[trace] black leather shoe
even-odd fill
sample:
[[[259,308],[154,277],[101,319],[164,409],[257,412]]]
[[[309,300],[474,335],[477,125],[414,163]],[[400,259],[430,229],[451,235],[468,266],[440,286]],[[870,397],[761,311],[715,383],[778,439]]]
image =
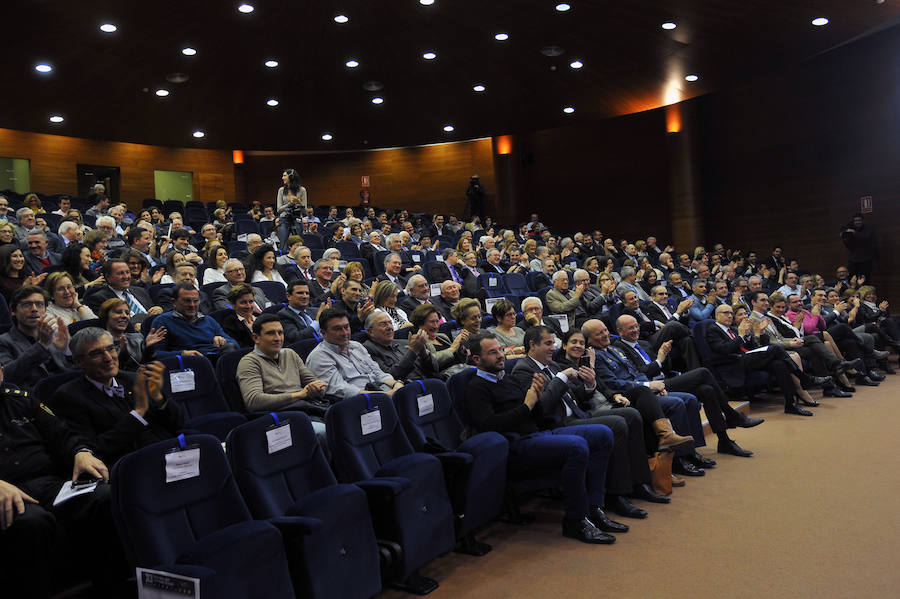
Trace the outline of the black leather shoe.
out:
[[[827,397],[832,397],[843,398],[852,397],[852,393],[847,392],[841,389],[837,386],[823,389],[823,395]]]
[[[745,450],[739,446],[735,441],[728,439],[730,440],[719,440],[717,450],[719,453],[728,454],[740,457],[751,457],[754,453],[751,451]]]
[[[705,471],[701,468],[698,467],[683,457],[674,458],[672,469],[673,473],[686,476],[691,476],[696,477],[705,476]]]
[[[882,350],[873,350],[873,354],[872,352],[873,357],[877,360],[881,360],[889,358],[890,352]]]
[[[696,466],[703,469],[713,468],[718,464],[715,460],[705,457],[695,452],[691,455],[685,456],[685,458]]]
[[[854,393],[856,392],[856,388],[851,385],[845,385],[837,380],[836,384],[839,389],[847,393]]]
[[[629,527],[626,525],[609,519],[603,509],[595,506],[590,509],[589,518],[591,521],[598,528],[602,531],[609,533],[625,533],[629,531]]]
[[[828,385],[832,383],[832,377],[830,376],[821,377],[815,376],[809,377],[811,385],[823,387]]]
[[[731,418],[726,420],[726,424],[727,428],[734,428],[738,427],[743,428],[751,428],[763,423],[765,420],[764,418],[750,417],[738,412],[738,418]]]
[[[878,382],[884,381],[886,377],[873,369],[866,373],[866,376],[873,381]]]
[[[849,370],[854,370],[860,368],[864,365],[862,358],[858,358],[851,361],[845,361],[847,360],[840,361],[836,368],[836,375],[842,374]]]
[[[815,414],[808,410],[801,408],[795,401],[794,403],[786,405],[784,411],[787,414],[792,414],[804,416],[812,416]]]
[[[889,360],[886,359],[878,362],[878,366],[885,374],[892,375],[896,374],[896,370],[890,364]]]
[[[872,378],[871,373],[868,375],[864,375],[856,377],[855,381],[856,385],[863,386],[870,386],[875,387],[879,386],[880,382]]]
[[[594,544],[613,544],[615,541],[615,537],[598,529],[587,517],[580,520],[563,520],[562,527],[563,536],[576,539],[585,543]]]
[[[815,400],[806,400],[800,397],[796,397],[796,402],[803,406],[810,407],[819,407],[820,403]]]
[[[647,483],[637,485],[631,495],[631,497],[654,503],[667,504],[671,502],[670,497],[656,493]]]
[[[643,519],[648,515],[646,511],[633,505],[633,504],[621,495],[607,496],[605,507],[606,511],[612,512],[624,517]]]

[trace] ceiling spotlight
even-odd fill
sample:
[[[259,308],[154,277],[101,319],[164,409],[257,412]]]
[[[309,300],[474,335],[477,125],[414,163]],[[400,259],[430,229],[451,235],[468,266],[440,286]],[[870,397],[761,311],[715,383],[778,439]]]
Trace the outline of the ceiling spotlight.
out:
[[[454,126],[448,124],[443,127],[443,131],[448,132],[448,133],[454,131]]]
[[[570,4],[566,3],[560,3],[555,6],[557,11],[561,12],[565,12],[570,10],[571,8]]]
[[[242,13],[247,14],[252,13],[254,10],[254,6],[246,3],[245,3],[238,6],[238,11]]]
[[[48,64],[42,63],[35,65],[35,70],[41,73],[48,73],[52,71],[52,66]]]
[[[266,104],[271,107],[274,107],[279,105],[279,101],[278,100],[273,98],[274,99],[271,99],[267,100]]]
[[[345,64],[348,68],[355,68],[359,66],[359,62],[355,60],[351,59],[352,60],[348,60]]]
[[[182,49],[182,54],[186,56],[193,56],[197,54],[197,50],[191,47],[186,47]]]
[[[830,20],[824,17],[819,17],[812,20],[811,23],[816,26],[823,26],[828,24]]]
[[[322,133],[321,139],[325,141],[331,141],[333,138],[332,134],[328,133],[324,133],[323,135]]]
[[[509,35],[507,33],[501,32],[502,33],[498,33],[494,36],[497,41],[505,41],[509,39]]]
[[[279,62],[276,60],[270,60],[272,59],[265,61],[264,65],[269,68],[275,68],[279,66]]]
[[[699,76],[695,74],[689,74],[685,76],[685,80],[689,82],[694,82],[698,80]]]
[[[479,84],[473,87],[473,90],[477,92],[484,92],[486,89],[487,88],[483,85]]]
[[[206,135],[205,134],[203,131],[199,130],[192,132],[193,137],[198,138],[202,138]]]
[[[106,33],[112,33],[116,31],[117,29],[116,25],[109,23],[105,23],[100,26],[100,30]]]
[[[574,60],[576,61],[571,62],[569,66],[573,69],[579,69],[583,67],[583,63],[579,60]]]
[[[420,4],[426,6],[428,6],[433,5],[435,0],[419,0]]]
[[[64,121],[64,117],[57,115],[53,115],[49,117],[49,121],[52,123],[61,123]]]
[[[425,52],[427,53],[423,53],[422,57],[427,60],[432,60],[436,58],[436,53],[432,52]]]
[[[666,22],[661,25],[662,29],[667,30],[672,30],[676,28],[677,27],[676,23],[672,22]]]
[[[568,106],[564,108],[563,107],[563,112],[567,114],[571,114],[575,112],[575,111],[574,107]]]
[[[157,89],[155,92],[156,95],[160,97],[164,97],[168,96],[170,92],[168,90],[164,89]]]
[[[350,19],[345,15],[341,14],[334,16],[334,20],[336,23],[343,24],[347,23]]]
[[[382,104],[384,101],[384,99],[380,97],[373,97],[371,100],[372,103],[378,105]]]

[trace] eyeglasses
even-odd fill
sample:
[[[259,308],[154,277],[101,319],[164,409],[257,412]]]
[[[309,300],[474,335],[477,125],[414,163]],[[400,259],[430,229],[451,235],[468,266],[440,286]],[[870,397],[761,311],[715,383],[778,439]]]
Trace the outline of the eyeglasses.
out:
[[[226,274],[236,272],[241,272],[245,270],[243,267],[238,267],[240,268],[236,268],[223,271],[226,273]]]
[[[86,356],[91,359],[96,359],[101,358],[108,354],[113,354],[114,356],[117,352],[117,349],[115,345],[110,345],[105,347],[96,349],[86,353]]]
[[[45,301],[21,301],[17,304],[25,308],[36,308],[40,309],[45,307]]]

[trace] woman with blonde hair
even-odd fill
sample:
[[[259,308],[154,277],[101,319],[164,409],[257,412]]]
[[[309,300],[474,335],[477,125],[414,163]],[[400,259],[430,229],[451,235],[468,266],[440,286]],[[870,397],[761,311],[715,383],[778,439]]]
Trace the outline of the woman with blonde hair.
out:
[[[60,317],[67,325],[78,321],[96,318],[96,316],[90,308],[79,301],[78,295],[70,274],[64,271],[50,273],[46,280],[45,287],[52,299],[47,306],[47,312],[55,317]]]

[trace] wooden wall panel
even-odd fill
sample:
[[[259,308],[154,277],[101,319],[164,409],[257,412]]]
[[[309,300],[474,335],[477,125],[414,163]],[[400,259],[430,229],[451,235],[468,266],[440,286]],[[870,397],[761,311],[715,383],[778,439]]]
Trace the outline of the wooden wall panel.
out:
[[[417,147],[358,152],[302,154],[277,154],[261,152],[245,152],[245,163],[242,168],[242,176],[246,181],[248,198],[267,203],[274,203],[283,168],[297,168],[313,205],[356,205],[360,202],[361,176],[369,175],[371,185],[371,203],[384,208],[407,208],[412,211],[465,213],[466,205],[465,190],[472,175],[478,173],[486,190],[485,205],[492,208],[496,195],[490,138],[471,141]]]
[[[121,195],[131,208],[137,208],[144,198],[154,197],[154,170],[193,171],[193,197],[200,201],[213,201],[219,199],[234,201],[233,169],[230,151],[162,147],[139,144],[99,141],[56,135],[40,134],[0,128],[0,156],[31,159],[31,190],[49,194],[66,193],[74,195],[77,191],[76,164],[80,163],[120,167],[121,177]]]

